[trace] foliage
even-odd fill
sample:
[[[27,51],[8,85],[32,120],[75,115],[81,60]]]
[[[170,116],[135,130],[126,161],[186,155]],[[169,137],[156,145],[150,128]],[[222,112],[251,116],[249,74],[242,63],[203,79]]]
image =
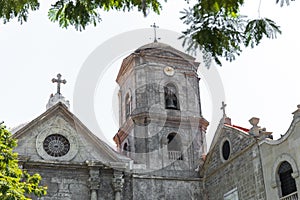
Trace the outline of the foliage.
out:
[[[28,14],[31,9],[33,11],[38,9],[39,8],[39,4],[38,0],[0,0],[0,18],[3,19],[4,23],[5,23],[16,17],[20,23],[26,22],[27,20]]]
[[[17,145],[16,140],[11,137],[11,133],[0,123],[0,200],[25,200],[30,199],[25,195],[35,195],[39,197],[45,195],[47,187],[39,186],[42,177],[38,174],[31,175],[25,171],[23,171],[19,168],[18,161],[18,157],[17,153],[13,152],[13,150]]]
[[[237,56],[241,54],[243,47],[254,46],[258,45],[263,38],[276,38],[276,35],[281,33],[280,28],[276,23],[267,18],[250,19],[246,16],[240,14],[240,7],[244,4],[244,0],[195,0],[196,3],[189,9],[185,9],[181,18],[189,27],[186,31],[183,31],[184,45],[191,51],[201,50],[207,59],[207,65],[213,59],[217,64],[221,65],[221,58],[231,61]],[[66,28],[72,25],[77,30],[84,30],[87,26],[91,24],[95,26],[101,21],[100,12],[114,10],[123,11],[131,11],[135,8],[146,16],[151,9],[155,13],[159,14],[162,8],[161,4],[159,0],[56,0],[49,10],[48,15],[49,19],[54,22],[58,22],[60,27]],[[39,9],[39,4],[38,0],[0,0],[0,17],[6,22],[13,18],[17,18],[21,23],[27,20],[28,12]],[[282,6],[287,5],[293,0],[276,0],[276,3]]]
[[[245,40],[244,42],[247,47],[250,43],[251,47],[254,47],[256,45],[258,45],[263,37],[264,36],[266,36],[268,38],[276,38],[276,34],[281,32],[279,28],[272,20],[268,19],[260,19],[256,20],[253,20],[249,21],[246,27],[244,32],[245,34]]]
[[[276,38],[276,35],[281,33],[280,28],[271,20],[266,18],[262,19],[249,20],[246,16],[239,15],[239,8],[244,1],[240,0],[235,1],[233,0],[229,1],[225,0],[215,0],[213,5],[210,0],[202,0],[202,1],[189,10],[184,10],[182,19],[184,23],[190,27],[183,33],[184,42],[183,45],[187,46],[187,50],[195,52],[196,50],[200,49],[204,55],[211,55],[206,57],[205,63],[209,66],[212,58],[219,65],[221,65],[220,57],[222,57],[229,61],[233,61],[242,51],[243,46],[249,46],[253,47],[259,44],[261,40],[264,36],[268,38]]]
[[[145,0],[141,1],[137,0],[78,0],[74,1],[70,0],[59,0],[49,9],[48,15],[51,21],[58,21],[61,27],[66,28],[70,25],[75,26],[76,30],[80,30],[85,29],[86,25],[93,24],[95,27],[97,23],[101,21],[100,14],[100,9],[103,9],[104,11],[115,10],[129,11],[136,7],[138,8],[138,11],[142,11],[145,16],[148,9],[152,9],[155,12],[159,14],[161,8],[161,4],[156,0]]]

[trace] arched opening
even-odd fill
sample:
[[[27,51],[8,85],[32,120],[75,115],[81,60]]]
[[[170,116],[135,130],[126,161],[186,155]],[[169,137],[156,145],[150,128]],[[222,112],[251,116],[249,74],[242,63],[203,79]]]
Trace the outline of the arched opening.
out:
[[[127,93],[125,99],[125,111],[126,119],[130,116],[131,112],[131,98],[129,94],[130,93]]]
[[[167,148],[168,150],[168,154],[169,160],[183,160],[182,151],[182,147],[180,135],[176,133],[171,133],[167,136],[168,144]]]
[[[122,151],[123,155],[124,155],[128,156],[129,150],[129,146],[127,142],[123,145],[123,147]]]
[[[179,107],[178,94],[177,90],[174,84],[170,83],[168,84],[164,87],[165,101],[165,108],[168,109],[172,109],[179,110]]]
[[[295,180],[292,176],[293,170],[289,162],[285,161],[281,163],[278,169],[278,174],[280,183],[281,191],[281,196],[284,197],[291,194],[296,193],[293,195],[297,196],[297,192],[296,194],[297,189]]]
[[[123,147],[123,151],[128,151],[128,144],[126,142]]]

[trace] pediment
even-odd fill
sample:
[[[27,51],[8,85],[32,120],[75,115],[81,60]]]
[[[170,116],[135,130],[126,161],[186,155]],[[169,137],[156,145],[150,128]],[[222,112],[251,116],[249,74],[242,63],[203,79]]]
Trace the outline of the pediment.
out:
[[[231,125],[220,123],[218,128],[213,139],[211,146],[207,155],[202,169],[202,173],[209,173],[225,163],[229,162],[243,150],[250,146],[256,142],[255,138],[247,133]],[[223,147],[226,142],[228,145],[228,157],[224,159],[224,154],[226,157],[226,153],[222,152],[224,151]]]
[[[22,157],[26,157],[32,161],[41,161],[39,162],[49,161],[77,163],[84,163],[88,161],[94,161],[106,164],[114,162],[128,162],[130,159],[118,153],[92,133],[81,123],[79,119],[74,116],[63,104],[59,103],[54,106],[19,130],[13,135],[18,141],[18,146],[15,150]]]

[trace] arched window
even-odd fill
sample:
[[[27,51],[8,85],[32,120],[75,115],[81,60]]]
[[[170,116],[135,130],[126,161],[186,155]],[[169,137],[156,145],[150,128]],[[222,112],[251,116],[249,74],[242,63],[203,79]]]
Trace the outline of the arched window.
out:
[[[125,109],[126,119],[130,116],[131,112],[131,98],[128,92],[125,98]]]
[[[167,136],[168,144],[167,148],[168,150],[168,154],[169,160],[183,160],[182,152],[181,147],[181,140],[179,134],[175,133],[171,133]]]
[[[168,109],[172,109],[179,110],[179,107],[178,94],[177,90],[174,84],[168,83],[170,84],[168,84],[164,87],[165,101],[165,108]]]
[[[126,142],[123,147],[123,151],[128,151],[128,144]]]
[[[123,148],[122,153],[127,156],[128,156],[129,150],[129,146],[127,142],[123,145]]]
[[[285,161],[281,163],[278,170],[279,180],[280,180],[281,192],[282,197],[286,196],[293,193],[297,191],[295,179],[292,176],[293,170],[290,164],[286,161]]]

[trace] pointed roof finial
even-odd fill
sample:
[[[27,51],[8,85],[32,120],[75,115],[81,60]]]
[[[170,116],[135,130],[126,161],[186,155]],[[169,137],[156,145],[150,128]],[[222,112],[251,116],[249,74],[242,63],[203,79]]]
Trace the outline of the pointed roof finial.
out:
[[[154,31],[154,43],[159,42],[156,40],[161,38],[157,38],[156,29],[160,27],[156,25],[154,21],[154,24],[149,26],[152,27],[153,27]]]
[[[60,85],[61,83],[66,84],[67,81],[66,80],[62,80],[61,78],[61,74],[57,74],[57,79],[53,78],[52,81],[53,83],[57,83],[57,93],[55,95],[51,94],[47,105],[46,106],[47,110],[48,109],[57,103],[60,102],[67,106],[69,109],[70,105],[69,101],[65,99],[66,98],[62,96],[64,95],[61,95],[60,89]]]
[[[228,105],[223,102],[225,101],[222,101],[222,105],[220,109],[223,111],[223,117],[226,117],[225,107]]]
[[[53,78],[52,81],[54,84],[56,81],[57,85],[57,94],[61,94],[60,91],[60,85],[61,83],[66,84],[66,80],[64,79],[63,81],[61,78],[61,74],[59,74],[61,73],[57,74],[57,79]]]

